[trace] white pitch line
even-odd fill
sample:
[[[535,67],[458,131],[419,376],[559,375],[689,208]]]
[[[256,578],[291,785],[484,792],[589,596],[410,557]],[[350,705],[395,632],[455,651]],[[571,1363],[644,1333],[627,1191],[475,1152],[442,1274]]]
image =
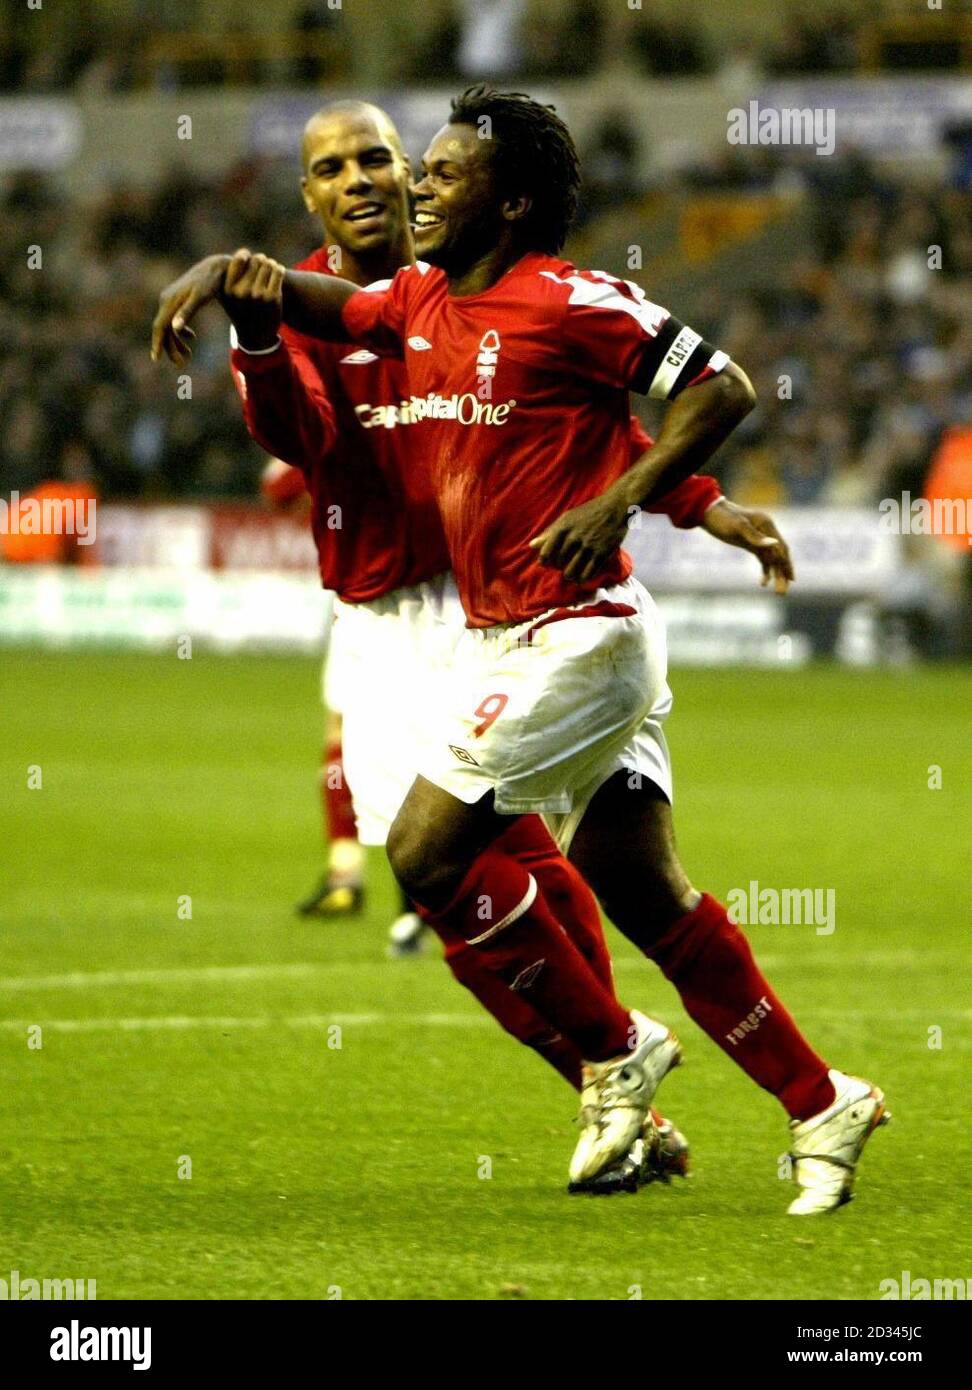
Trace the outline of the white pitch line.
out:
[[[178,1031],[204,1029],[227,1031],[234,1029],[258,1030],[276,1027],[323,1029],[333,1026],[394,1026],[479,1027],[492,1023],[489,1015],[432,1013],[418,1014],[358,1013],[335,1013],[330,1015],[316,1014],[292,1016],[259,1015],[234,1017],[178,1015],[139,1017],[37,1020],[0,1020],[0,1031],[18,1033],[38,1025],[51,1031],[65,1033],[161,1031]]]
[[[303,978],[344,966],[352,966],[352,962],[322,963],[262,964],[230,966],[211,966],[110,971],[74,972],[68,974],[31,977],[0,977],[0,991],[14,991],[34,989],[89,988],[146,984],[189,984],[194,982],[243,981],[277,978]]]
[[[25,1033],[27,1029],[38,1025],[53,1032],[70,1033],[212,1030],[261,1030],[281,1026],[296,1029],[325,1029],[335,1025],[346,1027],[413,1027],[475,1028],[490,1026],[493,1020],[485,1013],[369,1013],[310,1014],[293,1016],[258,1015],[242,1016],[165,1015],[141,1017],[62,1019],[0,1020],[0,1032]],[[813,1009],[805,1011],[807,1017],[819,1020],[887,1019],[887,1012],[880,1010]],[[894,1011],[895,1020],[913,1019],[925,1024],[932,1013],[936,1019],[971,1019],[972,1010],[946,1009]],[[969,1044],[965,1038],[949,1044],[965,1050]]]
[[[393,971],[396,964],[377,959],[373,961],[350,961],[287,963],[265,963],[229,966],[204,966],[107,971],[78,971],[59,975],[0,977],[0,992],[54,989],[78,989],[136,985],[153,985],[257,981],[273,979],[299,979],[381,965]],[[843,969],[858,966],[901,969],[927,963],[935,959],[951,960],[947,953],[927,954],[916,951],[833,954],[823,951],[801,956],[794,951],[791,955],[759,955],[763,968],[774,969],[796,964],[809,964]],[[615,973],[644,972],[649,968],[646,961],[635,958],[626,958],[615,962]],[[428,962],[434,966],[437,962],[431,957]]]

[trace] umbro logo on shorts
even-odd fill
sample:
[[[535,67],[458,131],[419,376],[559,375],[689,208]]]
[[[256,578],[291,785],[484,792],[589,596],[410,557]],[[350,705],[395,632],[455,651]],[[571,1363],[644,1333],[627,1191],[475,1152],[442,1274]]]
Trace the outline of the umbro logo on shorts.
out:
[[[479,766],[477,760],[466,750],[460,747],[453,745],[449,745],[450,750],[455,754],[457,758],[466,763]]]
[[[427,350],[431,350],[432,344],[424,338],[420,336],[412,336],[407,339],[408,346],[417,351]]]

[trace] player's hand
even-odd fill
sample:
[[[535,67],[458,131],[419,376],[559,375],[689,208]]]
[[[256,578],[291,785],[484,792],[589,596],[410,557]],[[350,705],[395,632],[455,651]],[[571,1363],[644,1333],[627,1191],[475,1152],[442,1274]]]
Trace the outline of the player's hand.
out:
[[[260,350],[273,346],[279,334],[283,311],[283,282],[286,271],[284,266],[267,256],[242,249],[234,254],[227,269],[221,296],[221,301],[235,327],[240,345],[248,350]]]
[[[605,494],[568,511],[528,544],[537,552],[540,564],[562,570],[565,578],[575,583],[585,583],[603,571],[624,539],[630,520],[629,511],[624,502]]]
[[[162,290],[159,296],[159,308],[152,326],[151,354],[153,361],[159,361],[163,351],[176,366],[184,366],[191,357],[195,334],[188,326],[190,320],[199,309],[217,297],[222,289],[225,274],[231,260],[227,254],[208,257],[192,266],[187,272]]]
[[[772,582],[777,594],[784,595],[795,578],[795,574],[789,548],[772,519],[763,512],[743,508],[723,498],[707,509],[702,522],[702,528],[721,541],[747,550],[756,556],[762,568],[761,586]]]

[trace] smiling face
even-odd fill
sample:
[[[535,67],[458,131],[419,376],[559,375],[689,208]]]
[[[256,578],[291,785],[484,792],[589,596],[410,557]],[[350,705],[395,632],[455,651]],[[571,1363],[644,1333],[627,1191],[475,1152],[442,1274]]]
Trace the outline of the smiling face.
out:
[[[327,110],[313,117],[305,129],[303,144],[304,175],[300,183],[307,210],[320,217],[328,242],[339,246],[352,255],[367,255],[388,248],[407,236],[409,167],[393,125],[380,109],[363,104]]]
[[[423,159],[423,178],[413,187],[416,254],[421,258],[453,275],[466,269],[494,245],[525,210],[523,200],[501,199],[491,166],[489,141],[479,138],[476,127],[465,124],[452,124],[442,127],[434,137]]]

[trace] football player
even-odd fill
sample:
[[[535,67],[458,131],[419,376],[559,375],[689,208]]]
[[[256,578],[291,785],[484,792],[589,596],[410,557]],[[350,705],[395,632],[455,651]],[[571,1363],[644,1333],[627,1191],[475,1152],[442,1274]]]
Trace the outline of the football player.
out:
[[[221,292],[234,323],[247,327],[233,342],[232,365],[249,430],[270,453],[296,471],[311,497],[311,522],[318,548],[322,583],[337,596],[326,678],[328,703],[342,711],[344,762],[362,843],[381,844],[414,775],[412,728],[428,716],[423,694],[428,674],[447,662],[465,619],[451,578],[437,509],[406,430],[393,429],[406,384],[400,366],[366,351],[350,351],[288,332],[266,352],[258,345],[259,321],[268,283],[258,268],[239,257]],[[327,274],[335,267],[364,285],[414,260],[408,216],[409,171],[396,131],[385,113],[364,103],[343,102],[323,110],[309,122],[304,134],[302,191],[306,207],[320,220],[325,243],[302,263],[302,269]],[[611,968],[595,901],[536,817],[510,828],[508,849],[542,884],[571,940],[612,994]],[[450,968],[509,1032],[536,1050],[577,1087],[581,1079],[581,1055],[489,968],[488,958],[470,949],[461,936],[440,929]],[[687,1143],[671,1123],[653,1111],[620,1164],[583,1187],[607,1192],[687,1169]],[[746,530],[759,546],[768,542],[742,511],[713,508],[720,495],[712,479],[691,479],[658,505],[679,525],[706,524],[739,545]],[[411,915],[393,926],[391,948],[401,951],[404,937],[415,940]],[[651,442],[632,419],[632,451],[637,457]],[[163,291],[160,315],[170,314],[182,291]],[[295,481],[274,468],[275,485],[294,491]]]
[[[280,321],[407,360],[409,389],[399,420],[428,425],[430,473],[469,627],[455,663],[463,679],[450,689],[450,715],[432,720],[418,776],[391,830],[388,853],[400,879],[440,929],[457,933],[586,1059],[583,1131],[570,1168],[573,1183],[584,1183],[617,1165],[643,1127],[657,1085],[680,1057],[680,1045],[663,1025],[619,1006],[559,929],[541,885],[502,845],[511,820],[538,811],[551,815],[616,922],[673,980],[691,1017],[789,1111],[796,1144],[797,1214],[828,1210],[846,1198],[864,1139],[885,1114],[880,1091],[828,1068],[803,1039],[720,904],[693,889],[674,852],[670,779],[660,726],[669,706],[662,626],[619,547],[633,511],[668,491],[708,457],[753,403],[748,379],[736,366],[629,283],[575,268],[558,257],[577,193],[577,158],[563,122],[528,98],[475,87],[461,97],[427,153],[425,175],[415,190],[420,249],[436,267],[420,264],[362,292],[338,281],[289,273],[262,258],[239,257],[225,270],[224,299],[236,280],[250,278],[267,311],[248,320],[257,352]],[[656,448],[630,467],[628,386],[672,402]],[[156,343],[179,355],[185,312],[175,311],[157,329]]]

